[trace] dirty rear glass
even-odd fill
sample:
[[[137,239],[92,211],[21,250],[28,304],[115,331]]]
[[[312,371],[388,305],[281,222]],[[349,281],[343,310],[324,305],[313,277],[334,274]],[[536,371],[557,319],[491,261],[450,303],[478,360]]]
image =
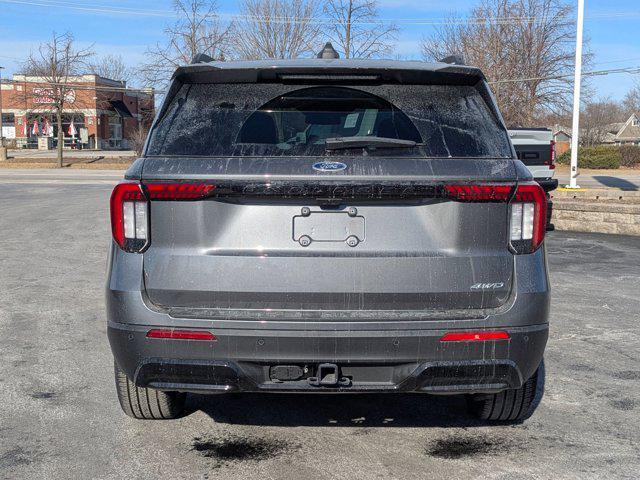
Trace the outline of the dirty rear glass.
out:
[[[276,84],[185,84],[180,88],[155,126],[149,140],[147,156],[211,156],[215,157],[254,156],[322,156],[336,154],[325,147],[328,139],[360,137],[391,138],[416,142],[415,146],[340,149],[340,155],[384,155],[426,157],[512,157],[507,135],[477,89],[471,86],[427,85],[399,85],[354,87],[332,86],[299,86]]]

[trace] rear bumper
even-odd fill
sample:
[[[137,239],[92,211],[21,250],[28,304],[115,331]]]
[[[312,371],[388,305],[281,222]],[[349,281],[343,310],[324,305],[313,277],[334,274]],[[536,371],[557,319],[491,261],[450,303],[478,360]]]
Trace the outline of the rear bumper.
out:
[[[277,310],[209,311],[205,309],[168,310],[149,303],[144,294],[142,255],[126,253],[114,247],[109,263],[106,297],[109,341],[117,363],[136,384],[160,389],[209,393],[236,391],[278,392],[283,391],[325,392],[416,391],[438,393],[493,392],[518,387],[534,373],[542,358],[547,339],[550,296],[544,247],[532,254],[515,256],[514,279],[511,298],[501,307],[490,311],[455,311],[437,312],[381,310],[317,311],[293,311],[287,316]],[[151,328],[202,329],[213,333],[218,339],[214,342],[145,338]],[[503,330],[510,334],[510,340],[482,342],[440,342],[441,337],[449,331]],[[337,365],[340,376],[350,377],[349,384],[330,388],[312,386],[306,378],[313,375],[321,362]],[[270,368],[277,365],[306,367],[307,371],[302,378],[283,382],[272,381]]]
[[[509,332],[511,339],[485,342],[441,342],[441,337],[450,330],[430,330],[303,331],[269,330],[213,331],[217,338],[216,342],[145,338],[150,327],[110,323],[108,327],[109,340],[117,363],[137,385],[165,390],[188,391],[202,393],[221,393],[237,391],[258,392],[407,392],[412,391],[442,394],[493,392],[520,387],[534,372],[542,358],[548,335],[548,324],[502,329]],[[308,378],[316,375],[318,365],[323,363],[335,364],[343,381],[340,386],[314,386]],[[273,377],[272,366],[298,366],[304,373],[300,378],[281,380]]]

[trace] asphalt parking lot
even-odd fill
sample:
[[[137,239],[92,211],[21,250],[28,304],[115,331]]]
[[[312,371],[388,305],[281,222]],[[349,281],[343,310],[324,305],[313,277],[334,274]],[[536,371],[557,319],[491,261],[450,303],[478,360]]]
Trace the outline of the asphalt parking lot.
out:
[[[189,397],[190,415],[177,421],[141,422],[125,417],[117,403],[113,383],[112,360],[106,336],[103,290],[106,251],[109,243],[108,204],[111,177],[94,174],[76,179],[71,175],[62,182],[45,175],[20,180],[0,174],[0,479],[222,478],[229,479],[425,479],[526,479],[639,478],[640,463],[640,238],[555,232],[548,236],[547,245],[553,286],[552,329],[546,356],[546,392],[534,417],[518,426],[486,426],[467,418],[460,398],[410,395],[384,396],[269,396]]]

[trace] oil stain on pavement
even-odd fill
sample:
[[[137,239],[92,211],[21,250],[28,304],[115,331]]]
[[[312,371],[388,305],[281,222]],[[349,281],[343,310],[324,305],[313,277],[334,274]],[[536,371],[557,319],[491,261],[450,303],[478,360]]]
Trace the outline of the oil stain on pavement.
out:
[[[29,396],[35,399],[52,399],[56,397],[56,393],[47,391],[43,391],[41,392],[35,392],[31,394],[29,394]]]
[[[513,445],[504,441],[490,440],[485,437],[469,437],[467,438],[453,437],[435,440],[425,451],[428,456],[446,459],[458,459],[502,453],[508,452]]]
[[[633,410],[636,405],[636,403],[633,399],[627,398],[623,398],[621,399],[615,400],[610,402],[611,406],[616,409],[626,411]]]
[[[28,465],[32,463],[32,454],[21,447],[18,446],[1,454],[0,455],[0,469],[9,468],[22,465]]]
[[[627,380],[640,380],[640,371],[627,370],[626,371],[622,371],[614,373],[614,377],[618,379]]]
[[[245,438],[233,436],[225,436],[227,437],[209,438],[203,438],[197,437],[193,439],[191,450],[197,452],[203,456],[212,459],[216,461],[216,467],[229,464],[250,461],[257,462],[277,457],[285,453],[291,453],[300,447],[281,440],[270,439],[255,437]]]

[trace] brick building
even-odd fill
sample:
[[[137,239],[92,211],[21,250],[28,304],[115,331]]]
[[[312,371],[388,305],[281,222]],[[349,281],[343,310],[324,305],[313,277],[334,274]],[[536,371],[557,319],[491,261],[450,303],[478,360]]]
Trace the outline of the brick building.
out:
[[[125,82],[108,79],[92,74],[88,74],[71,78],[68,83],[68,87],[63,115],[64,146],[70,148],[111,149],[126,149],[130,147],[137,130],[150,125],[154,112],[154,100],[152,92],[127,88]],[[9,140],[15,139],[15,143],[18,148],[35,148],[38,144],[38,138],[51,137],[50,146],[55,147],[57,140],[57,128],[55,114],[52,110],[52,90],[56,86],[49,85],[40,78],[14,74],[12,80],[1,84],[3,108],[3,136]]]

